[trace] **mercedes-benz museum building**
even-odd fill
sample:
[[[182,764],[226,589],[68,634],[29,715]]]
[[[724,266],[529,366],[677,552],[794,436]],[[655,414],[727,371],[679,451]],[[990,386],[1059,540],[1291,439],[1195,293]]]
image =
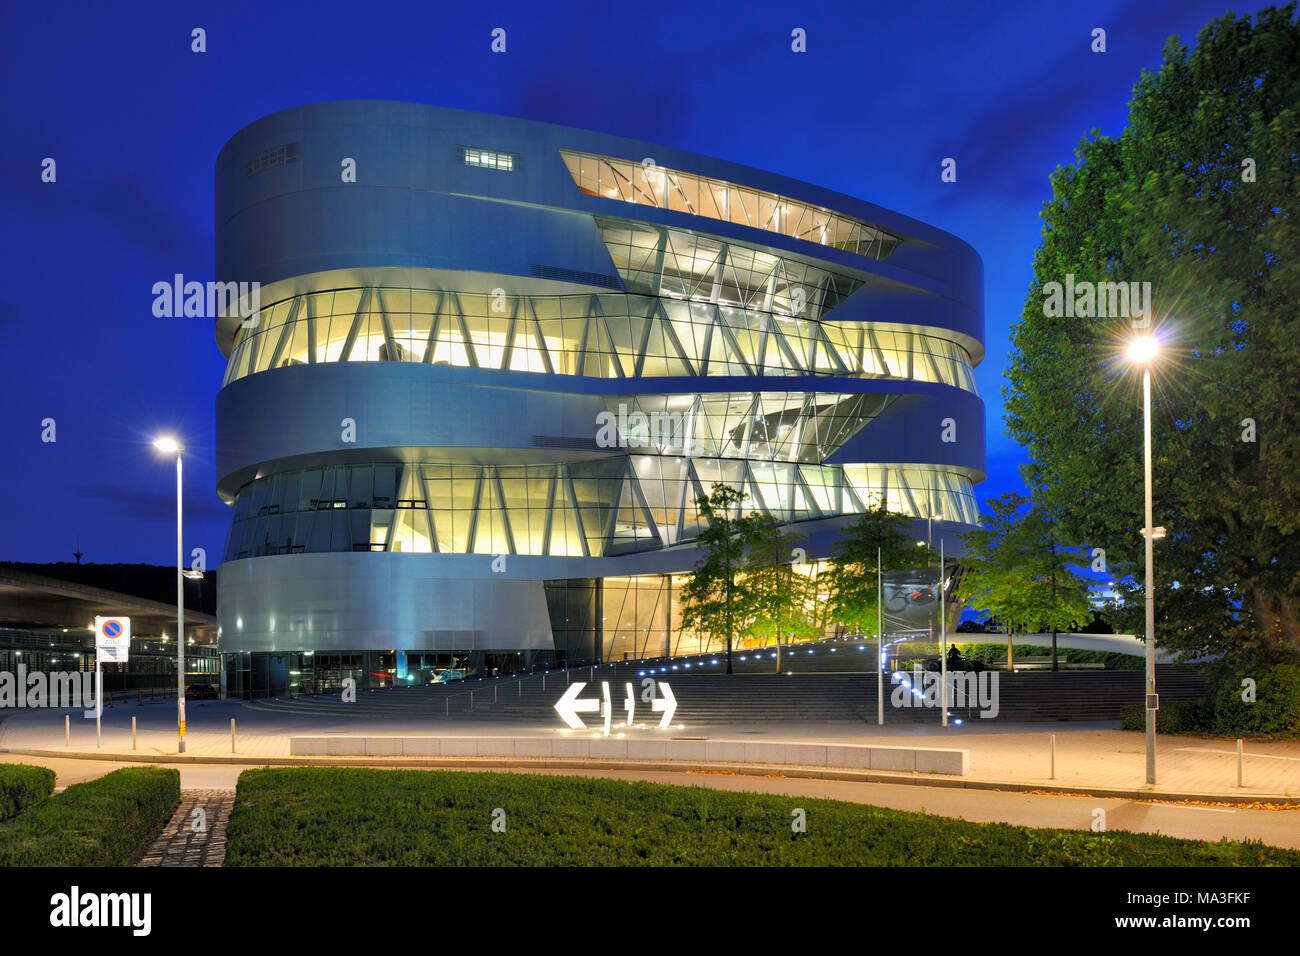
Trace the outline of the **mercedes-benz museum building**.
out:
[[[699,557],[697,499],[722,482],[746,492],[743,509],[762,511],[798,534],[813,573],[854,514],[880,504],[915,517],[918,536],[951,536],[977,521],[972,485],[984,478],[985,415],[972,370],[983,357],[982,261],[956,237],[877,205],[768,172],[636,140],[526,120],[414,104],[347,100],[283,110],[244,127],[221,149],[216,168],[216,280],[260,283],[260,309],[245,319],[236,309],[216,320],[216,340],[229,361],[217,400],[217,492],[234,512],[220,575],[218,613],[223,683],[230,695],[312,689],[354,675],[361,686],[430,678],[442,667],[489,671],[541,659],[616,660],[698,651],[702,643],[681,628],[677,591]]]

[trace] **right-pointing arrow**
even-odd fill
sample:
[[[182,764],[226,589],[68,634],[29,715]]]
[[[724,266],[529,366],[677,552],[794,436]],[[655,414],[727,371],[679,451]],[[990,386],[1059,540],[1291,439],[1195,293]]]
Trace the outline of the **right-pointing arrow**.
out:
[[[663,711],[663,716],[659,725],[659,729],[668,729],[673,716],[677,707],[677,703],[669,685],[665,682],[659,681],[658,687],[662,696],[652,702],[652,711],[656,712]]]
[[[577,715],[581,712],[597,712],[600,707],[601,701],[597,699],[590,699],[578,700],[578,695],[585,686],[586,682],[573,682],[564,694],[553,706],[563,721],[572,729],[583,729],[587,726]]]

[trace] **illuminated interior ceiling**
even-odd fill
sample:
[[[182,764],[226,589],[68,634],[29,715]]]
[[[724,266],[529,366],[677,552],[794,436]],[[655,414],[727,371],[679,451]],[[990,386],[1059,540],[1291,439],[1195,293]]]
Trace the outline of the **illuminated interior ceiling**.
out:
[[[876,225],[798,200],[694,174],[613,158],[561,149],[560,154],[579,189],[587,195],[660,208],[763,230],[881,260],[886,259],[903,240]]]

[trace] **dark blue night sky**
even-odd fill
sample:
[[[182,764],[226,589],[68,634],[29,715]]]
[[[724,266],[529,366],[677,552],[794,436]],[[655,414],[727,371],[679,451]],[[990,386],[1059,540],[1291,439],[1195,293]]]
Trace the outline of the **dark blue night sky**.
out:
[[[301,103],[350,98],[405,100],[526,117],[640,138],[756,166],[864,198],[948,230],[975,246],[985,263],[988,356],[977,374],[989,416],[989,480],[977,488],[981,500],[1019,486],[1020,449],[1003,436],[1001,395],[1009,329],[1028,288],[1049,176],[1091,128],[1113,135],[1123,127],[1130,90],[1144,68],[1156,68],[1170,33],[1190,44],[1204,22],[1227,11],[1225,0],[970,3],[516,4],[244,3],[7,4],[1,21],[4,113],[0,301],[3,383],[0,387],[0,560],[69,561],[79,535],[86,561],[170,563],[175,553],[172,463],[156,458],[149,442],[160,431],[174,431],[187,445],[185,550],[201,545],[215,564],[224,544],[229,513],[214,492],[214,399],[225,366],[208,319],[154,318],[151,286],[178,273],[203,282],[213,277],[213,166],[224,141],[254,118]],[[958,160],[958,183],[941,184],[938,164],[948,155]],[[1090,31],[1106,28],[1108,53],[1090,53]],[[507,54],[490,53],[490,31],[507,30]],[[207,29],[207,53],[189,51],[193,27]],[[57,184],[39,181],[44,157],[57,159]],[[794,27],[807,30],[808,53],[789,51]],[[40,441],[45,418],[56,419],[57,442]],[[1239,15],[1268,4],[1236,6]]]

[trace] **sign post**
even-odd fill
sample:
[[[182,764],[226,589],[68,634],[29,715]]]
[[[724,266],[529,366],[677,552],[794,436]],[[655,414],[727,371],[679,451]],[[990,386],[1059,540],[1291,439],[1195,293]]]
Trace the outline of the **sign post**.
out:
[[[130,617],[112,617],[96,616],[95,621],[96,640],[95,647],[95,706],[97,747],[102,746],[102,726],[101,728],[103,687],[102,680],[102,662],[126,663],[128,659],[131,634]]]

